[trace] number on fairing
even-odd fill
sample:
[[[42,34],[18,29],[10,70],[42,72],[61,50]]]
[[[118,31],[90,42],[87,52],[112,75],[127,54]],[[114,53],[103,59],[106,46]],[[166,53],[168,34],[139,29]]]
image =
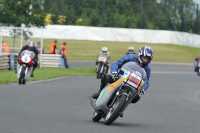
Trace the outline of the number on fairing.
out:
[[[22,61],[25,63],[29,63],[31,59],[29,56],[22,56]]]
[[[100,61],[105,62],[106,61],[106,57],[103,57],[101,56],[97,59]]]
[[[131,73],[130,77],[129,78],[127,83],[134,87],[134,88],[138,88],[139,84],[140,85],[142,78],[136,74],[135,73]]]

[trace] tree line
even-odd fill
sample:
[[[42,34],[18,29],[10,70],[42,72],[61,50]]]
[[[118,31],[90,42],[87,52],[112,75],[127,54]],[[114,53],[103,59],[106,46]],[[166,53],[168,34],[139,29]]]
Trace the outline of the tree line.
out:
[[[193,0],[1,0],[0,5],[0,25],[8,25],[21,26],[21,22],[27,26],[34,25],[40,27],[49,24],[76,25],[106,27],[133,28],[148,29],[169,30],[180,31],[184,31],[188,32],[190,30],[195,33],[199,33],[199,17],[197,8],[197,4],[194,3]]]

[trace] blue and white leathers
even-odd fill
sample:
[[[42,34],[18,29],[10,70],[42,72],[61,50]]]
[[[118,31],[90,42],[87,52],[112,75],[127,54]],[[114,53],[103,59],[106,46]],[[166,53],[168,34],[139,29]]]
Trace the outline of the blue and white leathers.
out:
[[[117,72],[119,68],[120,68],[126,63],[131,61],[136,62],[137,62],[138,58],[139,57],[135,54],[128,54],[122,57],[116,62],[112,64],[111,69],[111,73],[113,72]],[[149,84],[149,80],[151,72],[151,70],[149,66],[149,65],[145,66],[142,66],[146,72],[147,78],[145,84],[142,89],[145,91],[148,89]]]

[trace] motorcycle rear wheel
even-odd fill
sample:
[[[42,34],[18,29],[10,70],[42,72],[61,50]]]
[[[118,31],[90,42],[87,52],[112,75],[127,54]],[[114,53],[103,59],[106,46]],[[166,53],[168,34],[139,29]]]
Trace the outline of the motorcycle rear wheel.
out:
[[[112,107],[111,107],[109,112],[108,113],[105,118],[105,123],[103,124],[108,125],[109,125],[118,118],[120,114],[123,109],[124,106],[126,102],[126,97],[127,99],[126,95],[121,95],[117,101],[116,99],[116,101]]]

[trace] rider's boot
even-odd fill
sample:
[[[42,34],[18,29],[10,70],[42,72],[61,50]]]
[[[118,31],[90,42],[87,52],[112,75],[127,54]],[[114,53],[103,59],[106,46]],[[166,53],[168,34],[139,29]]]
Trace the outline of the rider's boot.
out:
[[[100,88],[100,90],[92,95],[91,97],[95,99],[97,99],[99,96],[102,90],[102,89],[106,86],[101,83]]]
[[[133,104],[139,101],[140,100],[140,96],[138,94],[132,99],[131,103]]]
[[[109,75],[103,74],[101,77],[101,81],[100,90],[92,95],[91,97],[95,99],[97,99],[99,96],[104,87],[109,83],[112,83],[113,81],[111,76]]]

